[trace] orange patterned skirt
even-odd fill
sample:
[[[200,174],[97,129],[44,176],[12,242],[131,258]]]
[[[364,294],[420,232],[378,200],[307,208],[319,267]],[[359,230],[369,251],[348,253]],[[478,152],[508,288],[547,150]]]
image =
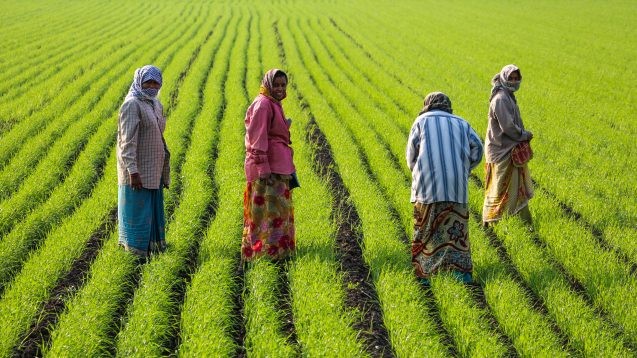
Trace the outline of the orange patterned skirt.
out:
[[[483,207],[482,217],[483,222],[491,222],[500,220],[505,215],[512,215],[516,214],[526,207],[529,201],[533,196],[533,187],[528,167],[528,163],[520,168],[513,165],[510,157],[505,160],[498,163],[485,163],[486,174],[485,183],[485,197]]]

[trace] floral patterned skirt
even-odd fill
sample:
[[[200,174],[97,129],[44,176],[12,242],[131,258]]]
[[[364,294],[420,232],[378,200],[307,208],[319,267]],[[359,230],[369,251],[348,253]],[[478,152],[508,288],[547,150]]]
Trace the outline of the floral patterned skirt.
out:
[[[533,196],[533,186],[527,164],[521,167],[517,167],[513,165],[510,157],[503,161],[498,163],[485,163],[486,176],[485,181],[485,197],[483,205],[482,220],[486,223],[500,220],[505,215],[512,215],[516,214],[526,207],[529,201]]]
[[[468,222],[469,214],[467,205],[451,202],[441,202],[426,204],[415,202],[414,207],[414,239],[412,245],[412,263],[417,277],[427,279],[433,274],[439,271],[456,271],[462,273],[471,273],[473,269],[468,236]]]
[[[244,227],[242,241],[242,260],[250,261],[258,257],[265,256],[275,259],[284,258],[295,250],[295,233],[292,194],[289,188],[290,175],[272,174],[269,180],[258,179],[247,183],[244,193]]]

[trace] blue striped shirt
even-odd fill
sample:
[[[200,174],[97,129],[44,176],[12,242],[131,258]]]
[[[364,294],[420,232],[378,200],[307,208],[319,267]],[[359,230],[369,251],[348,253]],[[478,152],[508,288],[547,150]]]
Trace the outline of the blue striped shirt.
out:
[[[471,170],[480,163],[483,153],[483,147],[480,139],[476,133],[464,119],[440,110],[434,110],[425,113],[416,118],[409,135],[406,152],[407,163],[412,173],[411,202],[421,202],[427,204],[445,201],[460,203],[464,204],[468,203],[468,177]]]

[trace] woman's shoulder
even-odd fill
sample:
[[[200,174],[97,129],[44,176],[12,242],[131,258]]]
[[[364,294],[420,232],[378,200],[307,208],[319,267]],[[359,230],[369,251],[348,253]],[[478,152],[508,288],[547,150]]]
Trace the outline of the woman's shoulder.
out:
[[[127,96],[124,100],[120,108],[120,112],[123,112],[121,113],[132,111],[139,110],[140,106],[140,100],[133,96]]]
[[[266,96],[261,94],[259,94],[254,100],[250,106],[254,111],[258,110],[262,110],[271,111],[274,107],[275,104],[273,100]]]
[[[513,102],[513,99],[511,95],[505,90],[498,90],[491,100],[492,103],[497,102]]]

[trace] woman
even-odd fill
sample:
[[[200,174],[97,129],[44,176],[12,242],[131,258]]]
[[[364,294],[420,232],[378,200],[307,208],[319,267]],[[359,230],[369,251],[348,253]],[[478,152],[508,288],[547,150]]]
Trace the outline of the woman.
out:
[[[452,114],[451,100],[443,93],[434,92],[427,95],[424,101],[424,107],[412,126],[407,143],[406,156],[407,163],[412,173],[411,202],[414,203],[414,237],[412,245],[412,264],[421,283],[427,287],[431,275],[439,271],[451,271],[457,279],[467,283],[472,282],[472,264],[468,234],[468,181],[469,173],[482,159],[482,144],[477,134],[465,120]]]
[[[281,103],[286,96],[288,77],[282,70],[272,69],[267,72],[262,81],[259,94],[247,110],[245,118],[246,133],[245,138],[246,153],[245,162],[245,172],[247,183],[244,195],[244,227],[242,241],[242,259],[247,262],[263,255],[277,260],[286,257],[295,249],[295,231],[291,189],[296,181],[289,127],[292,122],[285,118]]]
[[[163,188],[168,188],[170,182],[169,173],[169,153],[163,137],[166,121],[163,115],[163,108],[157,96],[162,84],[162,75],[159,69],[151,65],[136,69],[133,81],[119,113],[117,140],[117,160],[119,189],[118,196],[119,244],[129,251],[141,257],[146,257],[152,252],[164,251],[165,247]]]
[[[528,200],[533,197],[533,189],[529,171],[527,164],[519,165],[514,165],[511,158],[512,151],[519,143],[532,140],[533,134],[529,131],[525,130],[514,93],[518,90],[522,79],[521,72],[517,66],[511,64],[504,67],[501,71],[493,77],[488,116],[489,120],[485,142],[486,148],[485,152],[486,162],[485,196],[483,208],[483,223],[486,227],[489,223],[498,221],[505,215],[519,214],[521,219],[530,226],[533,222],[528,207]]]

